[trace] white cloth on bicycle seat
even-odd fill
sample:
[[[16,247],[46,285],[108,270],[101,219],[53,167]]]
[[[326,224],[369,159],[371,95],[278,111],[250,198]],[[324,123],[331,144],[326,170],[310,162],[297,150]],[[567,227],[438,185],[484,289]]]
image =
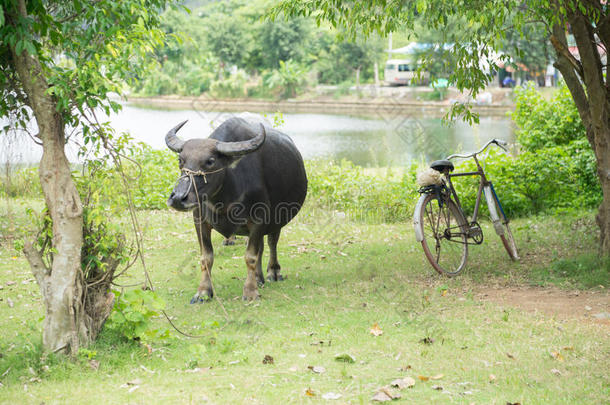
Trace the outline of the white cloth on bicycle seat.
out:
[[[419,186],[422,187],[433,185],[440,185],[442,182],[441,178],[442,174],[438,171],[431,168],[427,168],[418,172],[416,181]]]

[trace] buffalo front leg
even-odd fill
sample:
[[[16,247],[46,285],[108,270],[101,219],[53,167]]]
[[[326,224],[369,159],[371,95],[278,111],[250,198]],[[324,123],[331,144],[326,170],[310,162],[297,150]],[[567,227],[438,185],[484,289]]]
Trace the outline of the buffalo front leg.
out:
[[[195,210],[194,216],[197,233],[201,251],[201,280],[196,293],[190,301],[191,304],[203,302],[209,300],[213,297],[213,288],[211,278],[211,273],[214,259],[212,243],[211,242],[211,231],[212,229],[210,225],[202,222],[197,215],[197,210]]]
[[[259,244],[257,251],[256,275],[256,277],[258,286],[263,286],[265,282],[265,280],[262,269],[262,258],[264,250],[264,236],[261,236]]]
[[[270,256],[268,265],[267,270],[267,279],[270,281],[281,281],[285,278],[280,274],[281,267],[278,261],[277,256],[277,245],[279,240],[280,230],[269,234],[267,238],[270,252]]]
[[[257,272],[260,272],[262,277],[262,269],[261,271],[259,261],[262,256],[262,243],[263,235],[258,226],[254,225],[250,232],[245,255],[245,260],[247,268],[247,275],[243,290],[243,299],[248,301],[260,298],[257,285]],[[258,266],[260,270],[256,270]]]

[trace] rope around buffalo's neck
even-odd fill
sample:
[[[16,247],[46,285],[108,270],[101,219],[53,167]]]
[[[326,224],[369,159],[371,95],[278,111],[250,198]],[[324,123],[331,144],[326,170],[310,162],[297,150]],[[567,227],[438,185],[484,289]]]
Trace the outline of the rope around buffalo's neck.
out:
[[[189,177],[191,181],[192,184],[194,184],[194,176],[202,176],[204,180],[204,183],[208,184],[207,183],[207,175],[216,173],[221,171],[225,169],[224,168],[216,169],[218,170],[210,171],[206,172],[201,170],[195,171],[185,168],[183,168],[182,171],[184,173],[182,177]]]

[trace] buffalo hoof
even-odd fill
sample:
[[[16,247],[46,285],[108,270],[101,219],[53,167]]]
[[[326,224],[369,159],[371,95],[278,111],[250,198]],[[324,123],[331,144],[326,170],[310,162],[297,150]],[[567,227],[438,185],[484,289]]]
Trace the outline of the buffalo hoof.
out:
[[[211,300],[213,296],[213,293],[210,294],[206,293],[196,293],[190,301],[190,304],[198,304],[206,302]]]
[[[245,289],[242,298],[243,301],[250,301],[259,300],[261,297],[257,290],[253,291],[245,291]]]
[[[279,274],[281,275],[268,275],[267,280],[273,282],[278,281],[282,281],[285,279],[283,275]]]

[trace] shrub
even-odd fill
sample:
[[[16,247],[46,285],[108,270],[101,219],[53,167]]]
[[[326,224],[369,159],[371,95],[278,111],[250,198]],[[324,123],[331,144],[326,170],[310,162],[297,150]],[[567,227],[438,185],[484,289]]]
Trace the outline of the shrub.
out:
[[[515,110],[510,114],[518,128],[516,132],[517,140],[526,151],[534,151],[548,147],[567,145],[574,140],[586,139],[586,134],[574,103],[569,91],[565,85],[560,86],[552,98],[547,101],[535,88],[533,82],[529,82],[523,87],[515,88]]]
[[[149,341],[154,339],[165,338],[169,337],[169,331],[167,328],[153,329],[151,322],[153,317],[158,316],[165,307],[165,302],[158,294],[153,291],[137,289],[132,289],[121,294],[117,291],[113,291],[118,298],[115,304],[114,309],[107,322],[106,327],[119,333],[124,337],[131,340]]]
[[[237,72],[222,80],[213,81],[210,87],[210,92],[213,97],[222,98],[238,98],[247,96],[246,85],[248,79],[247,74],[242,70],[238,70]]]
[[[273,71],[265,78],[267,86],[271,89],[279,89],[283,98],[292,98],[296,97],[297,93],[303,89],[306,85],[307,79],[307,67],[292,60],[278,62],[280,65],[278,69]]]
[[[6,176],[0,176],[0,196],[9,197],[20,197],[37,198],[42,197],[42,191],[38,174],[38,169],[35,167],[31,167],[13,171],[10,175],[10,179],[7,179]]]

